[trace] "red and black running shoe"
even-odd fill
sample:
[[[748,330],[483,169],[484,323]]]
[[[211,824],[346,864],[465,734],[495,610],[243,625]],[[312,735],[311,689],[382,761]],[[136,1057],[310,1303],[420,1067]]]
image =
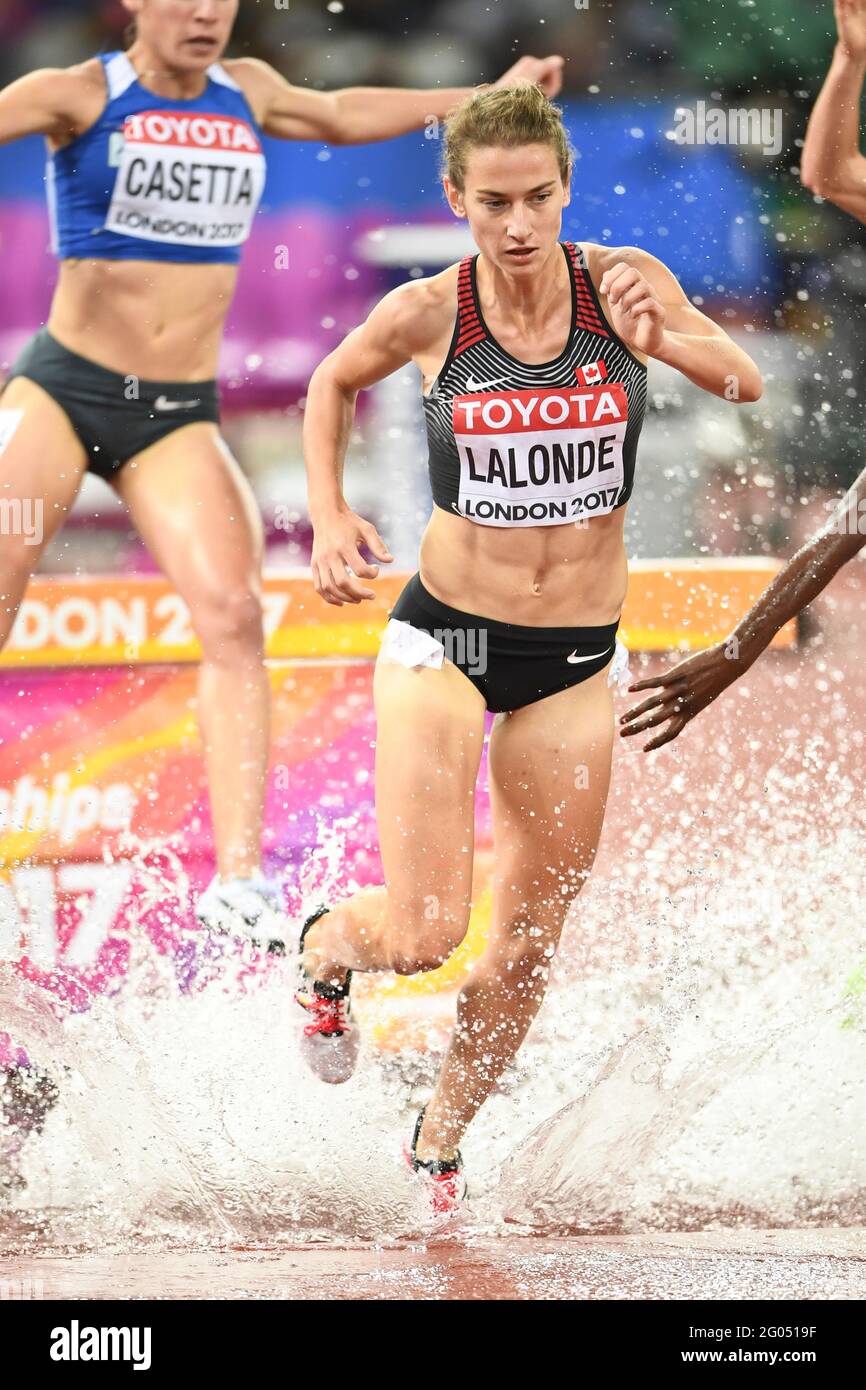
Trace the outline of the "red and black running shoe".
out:
[[[455,1158],[450,1160],[425,1160],[417,1157],[416,1148],[425,1113],[423,1108],[417,1118],[411,1144],[404,1147],[404,1155],[410,1167],[424,1184],[432,1214],[437,1217],[450,1216],[459,1211],[467,1191],[462,1159],[459,1149]]]
[[[308,1066],[319,1079],[329,1084],[340,1084],[348,1080],[355,1070],[360,1047],[360,1035],[352,1016],[350,995],[351,971],[347,973],[344,984],[335,986],[313,979],[302,967],[305,938],[308,930],[329,909],[322,904],[305,920],[300,936],[299,986],[294,998],[307,1015],[301,1036],[301,1051]]]

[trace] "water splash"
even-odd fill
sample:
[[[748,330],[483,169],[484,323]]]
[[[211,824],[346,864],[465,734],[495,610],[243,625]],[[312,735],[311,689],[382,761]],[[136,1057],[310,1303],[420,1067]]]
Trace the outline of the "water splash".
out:
[[[866,1034],[855,974],[866,953],[859,866],[866,817],[851,789],[816,743],[808,774],[775,766],[741,811],[721,808],[729,838],[706,835],[685,854],[683,815],[698,816],[667,773],[678,816],[634,817],[612,867],[589,882],[573,912],[546,1003],[514,1068],[474,1122],[464,1144],[472,1199],[463,1230],[496,1232],[516,1222],[534,1230],[587,1231],[701,1227],[717,1221],[775,1225],[865,1220],[866,1152],[863,1147]],[[399,1241],[426,1231],[419,1195],[400,1153],[417,1105],[426,1098],[434,1058],[404,1054],[396,1063],[369,1050],[349,1085],[325,1088],[305,1071],[295,1042],[291,961],[262,961],[231,945],[169,930],[163,895],[176,870],[168,859],[136,903],[125,976],[114,981],[114,997],[46,989],[12,971],[0,972],[0,1024],[37,1064],[49,1066],[60,1094],[41,1131],[20,1135],[12,1158],[26,1185],[0,1199],[0,1244],[29,1227],[44,1245],[84,1248],[138,1242],[276,1245],[323,1241]],[[352,825],[324,826],[298,886],[299,901],[350,892],[342,876]],[[771,829],[761,818],[760,808],[769,796],[777,813]],[[814,800],[824,791],[829,818],[814,816]]]

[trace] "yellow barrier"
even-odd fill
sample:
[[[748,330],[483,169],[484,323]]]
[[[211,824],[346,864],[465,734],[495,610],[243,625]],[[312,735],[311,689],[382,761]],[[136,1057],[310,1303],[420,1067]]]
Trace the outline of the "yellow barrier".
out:
[[[161,577],[124,578],[75,576],[67,578],[35,578],[30,584],[9,643],[0,655],[0,667],[17,667],[195,662],[201,656],[184,601]],[[622,621],[622,638],[633,651],[697,650],[725,637],[777,572],[780,563],[771,559],[737,558],[724,560],[686,559],[639,560],[631,563],[629,590]],[[359,605],[329,606],[315,594],[308,570],[269,573],[264,582],[265,631],[269,658],[374,658],[391,608],[409,575],[390,572],[376,581],[377,598]],[[796,641],[793,621],[779,633],[773,645],[788,646]]]

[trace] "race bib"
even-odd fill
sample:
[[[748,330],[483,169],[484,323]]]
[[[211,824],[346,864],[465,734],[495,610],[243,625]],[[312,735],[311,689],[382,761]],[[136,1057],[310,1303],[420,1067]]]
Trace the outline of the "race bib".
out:
[[[459,512],[479,524],[506,526],[565,524],[613,510],[624,481],[623,448],[628,420],[628,399],[621,382],[593,386],[560,387],[456,396],[452,404],[453,429],[460,460]]]
[[[149,111],[126,117],[120,146],[116,144],[109,154],[118,171],[104,228],[122,235],[183,246],[239,245],[247,239],[264,187],[267,164],[253,126],[241,119],[216,113],[183,114],[176,112]]]

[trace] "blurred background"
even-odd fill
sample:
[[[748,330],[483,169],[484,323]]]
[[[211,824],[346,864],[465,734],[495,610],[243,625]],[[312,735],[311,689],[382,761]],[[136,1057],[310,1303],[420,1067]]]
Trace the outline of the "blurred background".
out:
[[[860,225],[802,188],[797,171],[807,116],[832,52],[834,25],[830,0],[793,8],[781,0],[595,0],[492,0],[481,6],[454,0],[292,0],[287,10],[268,0],[243,0],[230,54],[261,56],[296,84],[327,88],[349,85],[451,86],[495,79],[520,54],[562,53],[566,59],[563,105],[578,158],[563,237],[645,247],[670,265],[694,301],[742,341],[763,367],[766,385],[762,401],[738,408],[703,394],[662,364],[650,365],[650,405],[628,525],[632,556],[787,554],[826,517],[828,502],[860,472],[866,273]],[[453,225],[438,182],[439,141],[431,129],[381,144],[350,148],[268,141],[269,183],[244,261],[221,366],[226,436],[256,490],[268,528],[269,565],[305,564],[310,548],[299,437],[305,386],[314,367],[384,291],[408,276],[429,273],[464,253],[459,228],[442,240],[423,229]],[[362,398],[346,475],[349,502],[376,522],[401,564],[412,567],[428,510],[417,375],[412,368]],[[44,144],[35,137],[0,148],[0,374],[47,315],[54,278],[44,200]],[[122,46],[128,16],[117,0],[0,0],[0,81]],[[152,565],[107,484],[89,476],[71,522],[43,558],[42,571],[146,571]],[[750,113],[726,144],[707,143],[699,114],[692,144],[677,140],[678,110],[698,113]],[[280,246],[288,247],[288,269],[275,264]]]

